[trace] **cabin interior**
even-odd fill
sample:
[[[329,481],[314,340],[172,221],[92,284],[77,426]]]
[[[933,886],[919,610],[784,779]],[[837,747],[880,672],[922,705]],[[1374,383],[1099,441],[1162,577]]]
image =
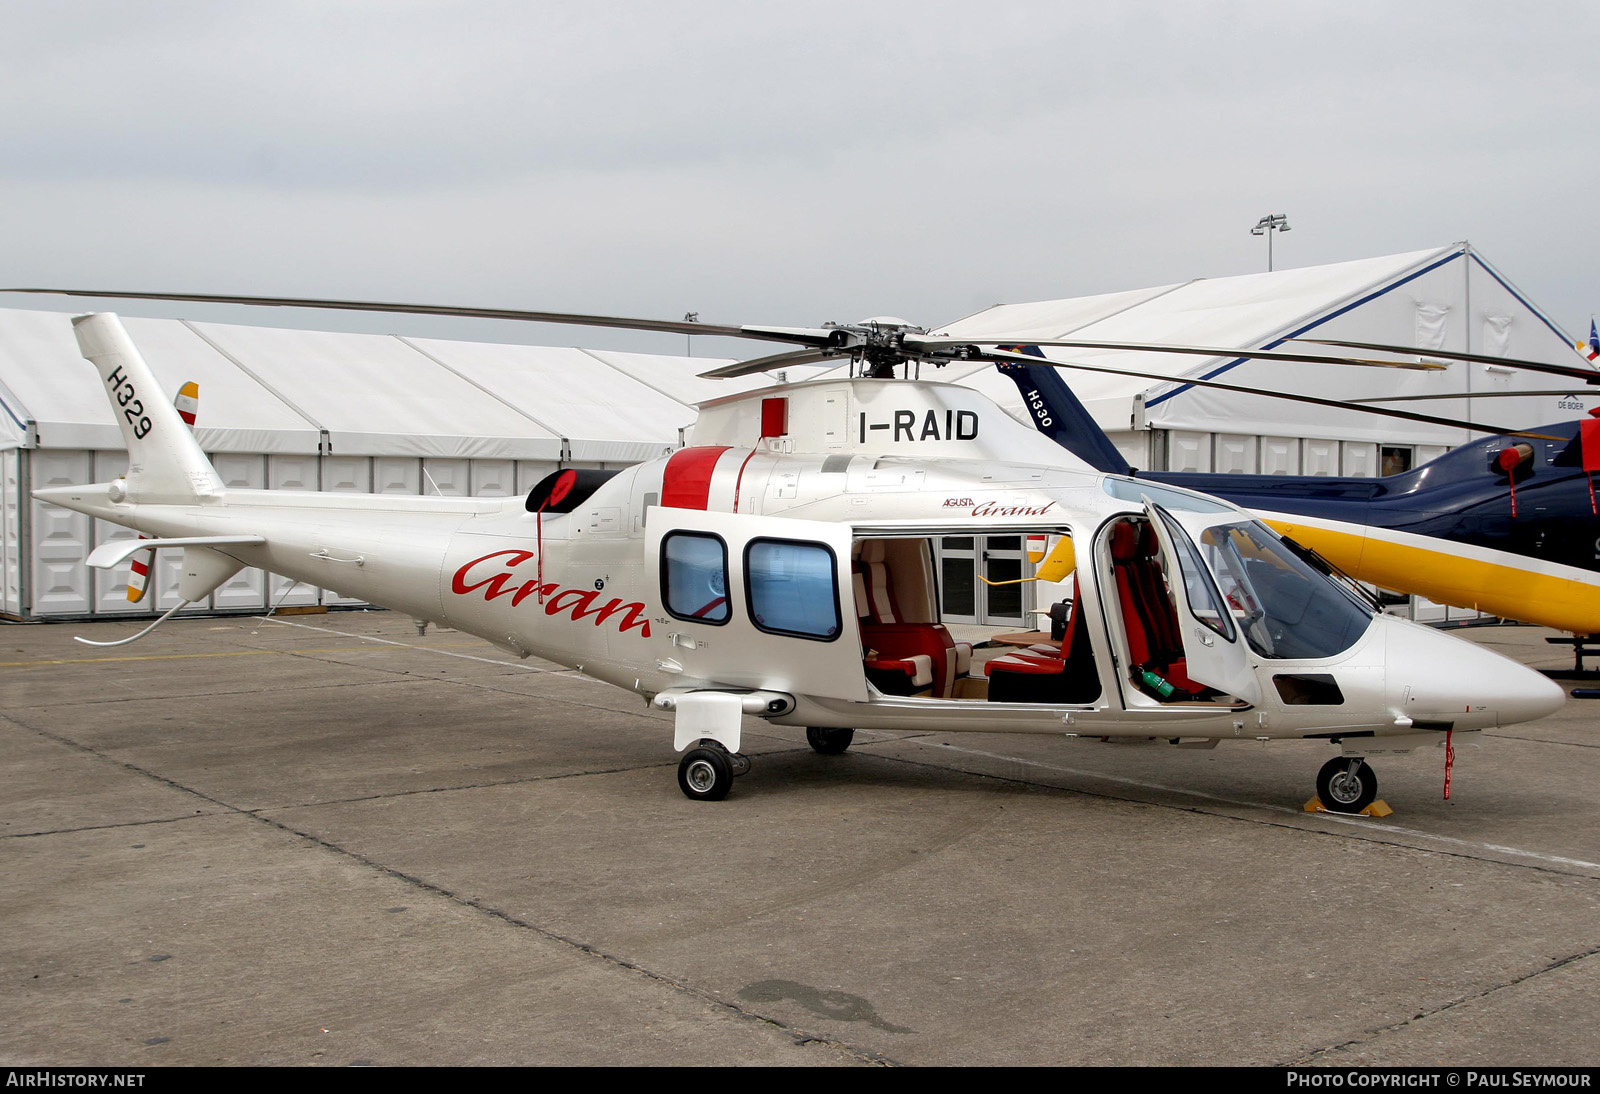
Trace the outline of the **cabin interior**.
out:
[[[1085,604],[1077,569],[1067,579],[1071,595],[1057,611],[1051,639],[1022,647],[978,648],[954,639],[940,620],[933,540],[927,537],[863,538],[852,549],[853,589],[866,679],[881,694],[935,699],[1092,706],[1102,698],[1107,679],[1101,664],[1110,641],[1118,664],[1127,666],[1121,685],[1125,701],[1166,705],[1233,701],[1188,677],[1175,603],[1161,560],[1156,530],[1142,515],[1116,519],[1100,536],[1098,550],[1077,553],[1078,563],[1100,565],[1105,576],[1096,586],[1116,593],[1099,613]],[[1105,620],[1097,656],[1094,629]]]

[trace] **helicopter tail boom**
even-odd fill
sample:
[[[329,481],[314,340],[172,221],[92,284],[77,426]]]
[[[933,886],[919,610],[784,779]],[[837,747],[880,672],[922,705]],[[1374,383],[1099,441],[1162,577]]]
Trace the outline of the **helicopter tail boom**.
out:
[[[1593,571],[1462,542],[1448,542],[1399,530],[1318,517],[1257,510],[1262,520],[1281,534],[1312,548],[1357,580],[1509,619],[1532,620],[1542,625],[1583,635],[1600,629],[1600,585]]]

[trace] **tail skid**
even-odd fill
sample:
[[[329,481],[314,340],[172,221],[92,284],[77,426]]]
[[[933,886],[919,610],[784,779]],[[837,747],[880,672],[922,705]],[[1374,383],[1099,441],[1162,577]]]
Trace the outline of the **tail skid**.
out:
[[[193,602],[188,600],[180,600],[180,602],[133,636],[115,641],[96,641],[79,636],[74,636],[74,640],[83,644],[99,648],[117,647],[131,644],[146,636],[184,608],[189,606]]]

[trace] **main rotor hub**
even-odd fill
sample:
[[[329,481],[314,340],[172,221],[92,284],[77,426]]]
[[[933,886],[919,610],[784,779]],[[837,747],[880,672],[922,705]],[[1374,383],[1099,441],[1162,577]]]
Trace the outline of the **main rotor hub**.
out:
[[[826,324],[833,331],[829,343],[840,352],[849,352],[855,362],[865,364],[863,375],[873,378],[893,378],[895,367],[921,357],[917,353],[907,350],[904,343],[907,334],[924,335],[927,331],[900,318],[888,316],[874,316],[855,324]]]

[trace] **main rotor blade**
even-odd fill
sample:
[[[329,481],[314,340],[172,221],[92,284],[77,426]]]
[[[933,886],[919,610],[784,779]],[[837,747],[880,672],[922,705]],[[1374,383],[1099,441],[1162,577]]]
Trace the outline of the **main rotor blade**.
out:
[[[826,340],[829,331],[819,328],[736,327],[687,321],[655,320],[583,314],[439,305],[203,294],[23,288],[0,289],[0,293],[54,294],[81,297],[232,304],[236,305],[358,311],[479,318],[630,329],[679,334],[742,338],[816,345]]]
[[[1600,384],[1600,371],[1574,366],[1570,366],[1466,352],[1325,339],[1297,339],[1293,341],[1358,349],[1442,358],[1488,364],[1558,375],[1581,380],[1589,384]]]
[[[1268,391],[1216,381],[1174,377],[1158,373],[1058,361],[1042,357],[999,350],[988,350],[979,352],[984,359],[1001,360],[1149,379],[1177,385],[1207,387],[1247,394],[1307,403],[1339,409],[1466,429],[1475,432],[1556,440],[1562,439],[1542,434],[1505,428],[1444,417],[1363,405],[1312,396]]]
[[[932,352],[947,346],[999,346],[1021,344],[1070,348],[1139,351],[1234,359],[1240,358],[1305,363],[1342,364],[1375,367],[1401,368],[1424,371],[1438,371],[1446,367],[1435,363],[1412,361],[1395,361],[1270,350],[1258,350],[1156,343],[1070,339],[1043,340],[1039,339],[965,339],[942,336],[918,336],[906,335],[905,345]]]
[[[834,360],[837,355],[812,349],[786,351],[765,357],[736,362],[713,369],[698,375],[702,378],[720,379],[737,377],[787,366]]]
[[[1523,398],[1554,396],[1559,397],[1593,397],[1599,394],[1591,389],[1574,390],[1463,392],[1429,395],[1416,395],[1377,397],[1348,400],[1354,404],[1406,401],[1420,401],[1452,399]]]

